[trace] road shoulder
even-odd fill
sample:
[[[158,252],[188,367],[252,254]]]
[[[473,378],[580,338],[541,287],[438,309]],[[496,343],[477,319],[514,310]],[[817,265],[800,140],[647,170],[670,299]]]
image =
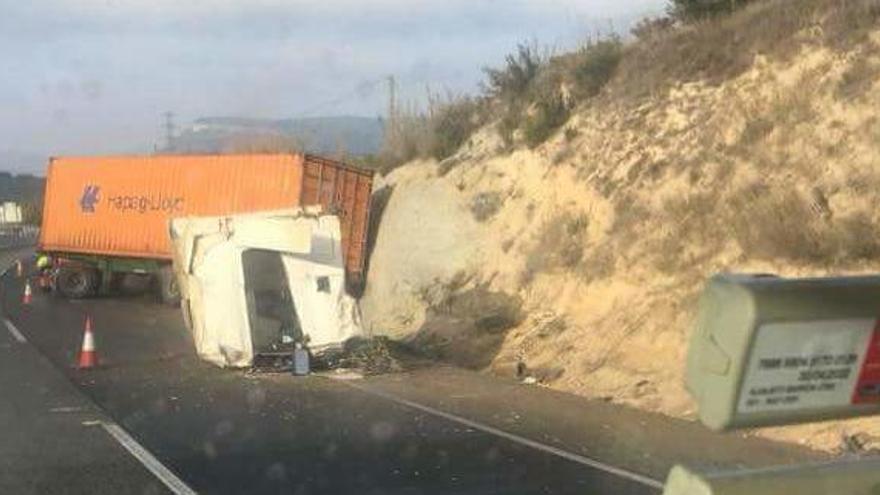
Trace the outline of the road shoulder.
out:
[[[134,493],[157,494],[168,493],[161,483],[119,445],[101,426],[111,422],[92,402],[85,397],[44,357],[28,342],[14,324],[4,318],[0,330],[0,403],[0,427],[3,440],[0,444],[0,493],[33,494],[56,493],[80,493],[103,494]],[[0,253],[0,261],[8,262],[26,251]]]
[[[829,459],[829,455],[802,447],[734,433],[721,434],[710,431],[701,424],[644,412],[621,405],[592,400],[539,387],[447,366],[436,366],[403,373],[368,377],[356,382],[359,388],[411,402],[457,416],[556,448],[630,470],[655,479],[663,480],[673,465],[680,463],[708,470],[783,465]]]

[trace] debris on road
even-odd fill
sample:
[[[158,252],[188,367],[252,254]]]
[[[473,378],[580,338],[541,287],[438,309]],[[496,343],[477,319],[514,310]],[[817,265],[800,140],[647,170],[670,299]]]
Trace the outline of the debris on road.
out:
[[[327,354],[316,364],[316,368],[339,370],[356,370],[365,375],[376,375],[399,372],[404,369],[398,356],[403,350],[400,345],[384,337],[374,337],[372,338],[354,338],[347,341],[341,350]]]

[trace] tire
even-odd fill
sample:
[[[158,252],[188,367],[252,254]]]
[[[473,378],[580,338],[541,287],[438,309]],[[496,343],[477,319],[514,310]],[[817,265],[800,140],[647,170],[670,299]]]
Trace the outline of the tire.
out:
[[[161,268],[156,275],[157,285],[157,291],[160,302],[166,305],[176,307],[180,305],[181,296],[176,277],[171,266],[168,265]]]
[[[57,274],[55,283],[59,293],[64,296],[71,299],[80,299],[92,296],[96,294],[100,281],[100,277],[97,270],[88,266],[72,264],[67,264],[60,267]]]

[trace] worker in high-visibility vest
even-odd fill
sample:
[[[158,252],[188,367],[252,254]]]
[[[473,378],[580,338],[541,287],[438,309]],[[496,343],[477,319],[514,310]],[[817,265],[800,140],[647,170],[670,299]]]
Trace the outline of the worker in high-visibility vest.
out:
[[[38,270],[42,271],[46,269],[51,267],[51,262],[49,257],[45,254],[40,254],[36,260],[36,266]]]
[[[38,286],[44,290],[51,290],[51,275],[52,265],[51,260],[47,254],[39,254],[36,259],[36,266],[38,270]]]

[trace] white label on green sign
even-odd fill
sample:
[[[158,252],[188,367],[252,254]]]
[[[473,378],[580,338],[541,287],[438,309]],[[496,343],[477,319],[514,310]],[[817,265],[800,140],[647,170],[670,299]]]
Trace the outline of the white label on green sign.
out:
[[[819,321],[772,323],[764,324],[758,328],[741,388],[738,406],[738,413],[749,413],[770,411],[809,410],[850,405],[855,385],[874,329],[875,321],[870,319],[844,319]]]

